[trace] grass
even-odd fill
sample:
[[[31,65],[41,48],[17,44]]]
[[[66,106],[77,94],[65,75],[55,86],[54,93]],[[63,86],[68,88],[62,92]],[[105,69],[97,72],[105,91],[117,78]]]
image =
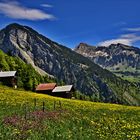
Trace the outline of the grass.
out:
[[[126,67],[123,66],[118,68],[121,68],[118,70],[109,70],[112,72],[117,76],[121,77],[122,79],[127,80],[130,82],[140,82],[140,70],[137,70],[134,68],[126,66]],[[122,72],[129,72],[137,75],[135,75],[135,76],[130,74],[128,75],[122,74]]]
[[[98,103],[86,101],[82,101],[66,99],[58,98],[26,91],[22,90],[14,90],[10,88],[6,87],[0,86],[0,139],[5,140],[19,139],[38,140],[60,140],[58,139],[65,140],[122,140],[140,140],[140,107],[127,106],[112,104]],[[45,112],[41,111],[43,101],[45,104]],[[63,108],[59,108],[59,102],[60,100]],[[54,111],[54,101],[56,102],[56,107]],[[36,100],[36,107],[35,104],[35,98]],[[34,116],[33,114],[38,114]],[[26,119],[24,118],[26,114]]]
[[[120,77],[124,80],[126,80],[133,83],[135,82],[136,83],[140,83],[140,76],[127,76],[120,74],[115,74]]]

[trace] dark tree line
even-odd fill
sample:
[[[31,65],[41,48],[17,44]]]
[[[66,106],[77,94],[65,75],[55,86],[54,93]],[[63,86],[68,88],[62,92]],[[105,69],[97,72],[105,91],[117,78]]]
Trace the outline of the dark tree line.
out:
[[[17,86],[23,88],[27,90],[35,90],[36,86],[40,83],[50,82],[54,82],[57,80],[54,78],[49,77],[46,75],[47,76],[42,76],[37,72],[35,70],[30,64],[27,64],[21,60],[21,59],[17,57],[9,56],[8,55],[4,53],[0,50],[0,70],[3,71],[17,71]]]

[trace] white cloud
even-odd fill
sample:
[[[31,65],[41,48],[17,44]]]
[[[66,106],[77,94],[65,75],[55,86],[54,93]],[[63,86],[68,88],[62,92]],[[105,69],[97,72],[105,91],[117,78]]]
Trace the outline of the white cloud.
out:
[[[124,28],[125,31],[136,32],[140,32],[140,27],[136,27],[138,28]]]
[[[134,34],[123,34],[119,37],[121,38],[128,39],[136,38],[136,35]]]
[[[112,44],[116,44],[119,43],[127,45],[131,45],[131,41],[127,39],[123,39],[119,38],[121,39],[113,39],[104,41],[99,43],[98,46],[108,46]]]
[[[52,19],[56,18],[52,15],[44,12],[44,11],[36,9],[29,8],[21,6],[18,2],[11,2],[3,3],[5,2],[0,2],[0,14],[6,15],[7,16],[11,18],[18,19],[34,20],[39,20]]]
[[[108,46],[112,44],[116,44],[119,43],[127,45],[131,45],[135,42],[139,41],[140,40],[140,36],[138,36],[134,34],[124,34],[119,37],[120,38],[108,40],[98,43],[98,46]]]
[[[46,7],[49,8],[54,7],[52,5],[48,4],[41,4],[42,7]]]

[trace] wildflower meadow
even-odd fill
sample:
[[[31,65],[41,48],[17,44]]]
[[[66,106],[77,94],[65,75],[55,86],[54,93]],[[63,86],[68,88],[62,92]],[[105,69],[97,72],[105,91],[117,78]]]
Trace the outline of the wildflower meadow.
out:
[[[46,95],[29,92],[22,90],[15,90],[11,88],[0,86],[0,139],[5,140],[17,140],[21,139],[36,140],[60,140],[58,139],[65,140],[122,140],[140,140],[140,107],[125,106],[121,105],[100,103],[85,101],[58,98]]]

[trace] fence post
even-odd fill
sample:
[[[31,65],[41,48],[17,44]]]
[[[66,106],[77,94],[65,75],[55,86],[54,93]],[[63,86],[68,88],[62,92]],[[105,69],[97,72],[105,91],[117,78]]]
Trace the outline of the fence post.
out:
[[[27,112],[26,108],[27,110],[26,106],[26,102],[24,105],[24,114],[25,112],[24,117],[26,121],[27,118]]]
[[[54,101],[54,111],[56,108],[56,101]]]
[[[59,108],[62,109],[62,105],[60,100],[59,103]]]
[[[30,109],[29,102],[27,102],[27,111],[28,119],[30,119]]]
[[[45,102],[43,102],[43,106],[42,109],[44,113],[45,110]]]
[[[34,110],[36,110],[36,105],[37,101],[35,97],[34,102]]]

